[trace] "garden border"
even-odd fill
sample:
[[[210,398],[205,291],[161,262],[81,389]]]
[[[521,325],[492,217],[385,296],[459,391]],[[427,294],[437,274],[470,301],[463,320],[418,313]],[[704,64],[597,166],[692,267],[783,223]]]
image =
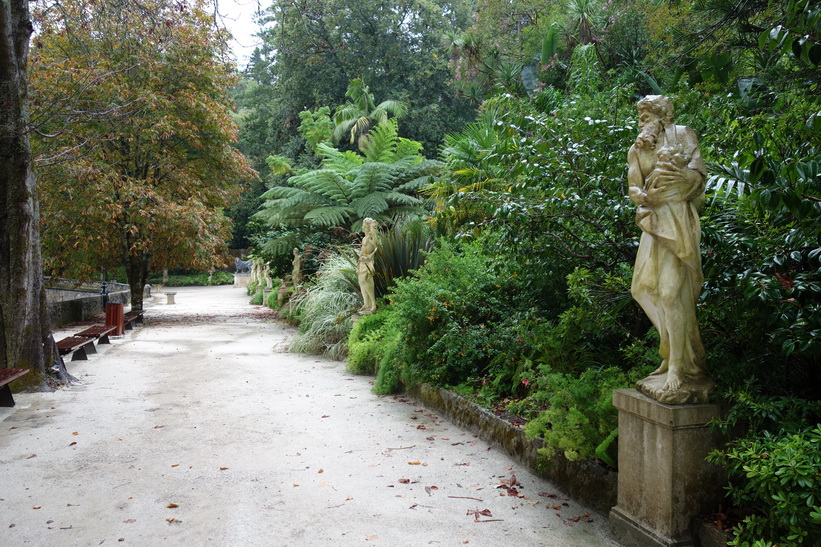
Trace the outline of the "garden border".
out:
[[[430,408],[446,416],[449,420],[479,436],[483,440],[507,451],[513,458],[539,476],[552,482],[572,498],[606,515],[617,502],[617,472],[608,470],[590,460],[569,461],[562,455],[554,456],[549,463],[544,462],[544,458],[539,456],[538,451],[544,444],[540,439],[528,439],[522,429],[498,417],[484,408],[450,391],[425,384],[409,389],[408,393]]]

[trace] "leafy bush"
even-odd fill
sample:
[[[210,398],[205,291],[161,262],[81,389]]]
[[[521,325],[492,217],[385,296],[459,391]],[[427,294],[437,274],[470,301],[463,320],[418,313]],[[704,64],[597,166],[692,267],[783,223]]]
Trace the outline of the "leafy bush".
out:
[[[539,452],[549,458],[560,452],[570,461],[586,458],[592,459],[597,457],[612,467],[617,467],[617,452],[615,442],[618,423],[618,411],[612,404],[612,390],[628,387],[649,371],[641,369],[626,373],[618,367],[585,369],[579,376],[553,371],[547,365],[539,367],[532,383],[535,398],[542,400],[548,408],[527,424],[525,430],[528,436],[544,438],[545,446]]]
[[[788,545],[811,544],[821,536],[821,450],[821,402],[806,400],[791,396],[768,396],[762,393],[756,379],[748,379],[744,387],[728,390],[727,397],[732,404],[728,416],[716,425],[726,434],[740,427],[747,429],[743,436],[732,441],[722,450],[714,451],[707,459],[726,468],[730,481],[727,491],[732,501],[736,506],[755,510],[734,529],[734,539],[730,545]]]
[[[281,279],[273,279],[273,284],[274,289],[270,292],[266,301],[265,306],[275,310],[279,309],[278,299],[278,295],[277,288],[281,283]]]
[[[374,314],[362,316],[355,322],[348,339],[347,371],[357,374],[377,374],[381,363],[388,353],[392,342],[400,336],[400,332],[394,323],[395,316],[389,308],[379,310]]]
[[[347,351],[347,339],[352,327],[351,316],[355,311],[360,301],[360,294],[352,288],[351,277],[348,260],[340,254],[336,253],[327,258],[315,276],[314,281],[305,291],[294,294],[291,299],[291,304],[299,322],[300,331],[291,344],[290,351],[298,353],[322,354],[334,359],[343,359]]]
[[[209,283],[209,274],[205,273],[200,273],[189,275],[170,275],[165,286],[171,287],[192,286],[211,286],[233,284],[234,280],[233,276],[230,272],[216,271],[212,275]],[[148,282],[152,284],[163,284],[162,277],[152,277]]]
[[[250,304],[255,305],[262,305],[264,297],[263,289],[260,286],[253,295],[250,301]]]
[[[460,246],[446,242],[429,254],[427,262],[411,277],[399,280],[393,294],[389,297],[402,332],[401,352],[401,379],[409,385],[425,382],[441,385],[455,385],[474,377],[483,376],[496,358],[517,347],[516,324],[517,300],[511,297],[517,290],[518,273],[510,268],[508,263],[497,260],[485,252],[481,240]]]

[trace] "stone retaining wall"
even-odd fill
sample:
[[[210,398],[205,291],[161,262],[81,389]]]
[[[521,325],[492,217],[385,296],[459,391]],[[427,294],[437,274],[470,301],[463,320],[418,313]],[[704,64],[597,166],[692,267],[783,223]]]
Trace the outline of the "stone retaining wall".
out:
[[[424,385],[413,389],[410,393],[426,406],[444,415],[451,421],[477,435],[485,441],[505,450],[515,459],[538,475],[552,482],[572,498],[596,510],[606,514],[617,502],[617,472],[610,471],[590,460],[570,461],[560,455],[555,456],[548,464],[542,463],[544,459],[539,457],[538,450],[544,445],[540,439],[527,439],[523,430],[498,417],[476,404],[450,391]]]
[[[66,294],[55,294],[53,298],[47,298],[49,311],[50,328],[54,329],[72,323],[86,321],[98,314],[104,313],[103,299],[101,295],[87,292],[58,290],[59,293],[74,292],[74,298],[68,299]],[[108,302],[128,305],[130,301],[130,290],[118,290],[108,293]],[[53,289],[48,289],[46,293],[51,293]]]

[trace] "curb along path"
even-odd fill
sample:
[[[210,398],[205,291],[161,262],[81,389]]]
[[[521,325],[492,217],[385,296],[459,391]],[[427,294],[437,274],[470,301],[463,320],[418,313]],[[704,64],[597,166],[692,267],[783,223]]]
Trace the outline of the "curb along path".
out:
[[[448,545],[609,546],[606,517],[579,505],[496,449],[406,397],[381,397],[371,394],[371,378],[347,375],[342,362],[284,353],[293,331],[272,320],[271,311],[250,305],[244,290],[227,287],[177,288],[174,306],[158,302],[147,308],[145,324],[85,361],[68,362],[68,369],[81,383],[53,393],[16,394],[17,407],[0,410],[0,543],[4,545],[226,545],[247,546],[380,545],[391,546]]]

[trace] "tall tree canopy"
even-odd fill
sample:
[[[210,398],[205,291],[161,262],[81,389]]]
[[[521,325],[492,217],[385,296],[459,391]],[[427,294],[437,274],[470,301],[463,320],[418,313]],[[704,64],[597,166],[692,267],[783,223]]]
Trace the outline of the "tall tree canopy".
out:
[[[33,115],[38,130],[37,149],[41,177],[40,194],[43,206],[43,240],[46,265],[55,274],[90,277],[103,268],[125,266],[132,293],[132,305],[141,309],[143,288],[152,267],[208,267],[219,263],[231,225],[223,210],[238,193],[240,180],[254,176],[246,159],[231,144],[239,138],[228,91],[235,82],[225,40],[200,1],[192,3],[149,0],[138,3],[117,1],[71,0],[57,4],[40,4],[36,14],[39,30],[32,59]]]
[[[344,105],[349,82],[359,77],[367,83],[373,96],[401,101],[408,105],[408,114],[403,118],[402,131],[404,136],[422,142],[428,155],[434,154],[445,133],[461,126],[473,114],[467,104],[457,99],[448,85],[449,76],[447,51],[441,42],[445,30],[465,27],[469,20],[468,3],[461,0],[413,0],[362,2],[355,0],[322,0],[307,2],[296,0],[274,0],[263,19],[267,24],[262,33],[263,45],[253,58],[248,76],[257,85],[250,85],[242,101],[249,109],[243,121],[249,132],[248,139],[266,144],[259,160],[274,152],[296,158],[302,150],[302,141],[296,131],[300,124],[298,112],[323,106]],[[255,143],[247,142],[249,152]]]

